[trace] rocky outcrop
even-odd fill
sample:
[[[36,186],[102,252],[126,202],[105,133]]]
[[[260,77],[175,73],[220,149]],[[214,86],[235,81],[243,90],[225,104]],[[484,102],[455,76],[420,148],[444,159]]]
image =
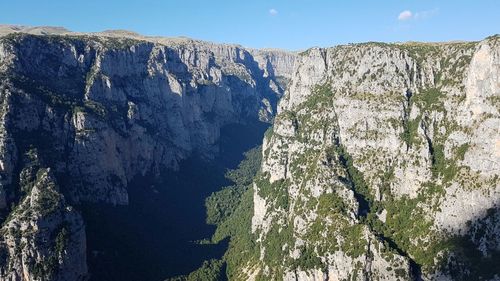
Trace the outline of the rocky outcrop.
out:
[[[77,211],[67,204],[56,183],[54,178],[49,169],[34,170],[33,166],[22,171],[22,188],[27,194],[12,213],[6,223],[1,227],[2,236],[0,244],[1,260],[0,279],[5,280],[85,280],[87,272],[86,258],[85,229],[83,221]]]
[[[113,204],[128,204],[128,183],[136,176],[158,176],[161,171],[178,168],[179,162],[193,155],[208,160],[218,156],[220,131],[225,125],[271,122],[275,115],[276,105],[286,86],[295,55],[283,52],[248,50],[240,46],[216,44],[187,39],[150,38],[131,33],[113,32],[90,34],[77,34],[62,30],[30,29],[11,27],[0,40],[0,211],[9,217],[3,217],[3,262],[0,267],[1,279],[18,280],[78,280],[86,277],[84,226],[80,216],[72,207],[83,202],[99,202]],[[23,174],[33,161],[25,156],[35,151],[40,173],[26,183],[22,183]]]
[[[454,43],[432,44],[417,43],[395,44],[367,43],[324,49],[313,48],[298,56],[289,89],[281,101],[273,129],[264,140],[262,171],[254,185],[254,211],[252,229],[259,247],[258,256],[246,258],[241,272],[248,272],[242,279],[261,276],[265,279],[308,280],[464,280],[472,278],[497,281],[500,272],[491,269],[498,261],[498,228],[497,213],[500,193],[498,144],[500,140],[500,86],[498,82],[500,43],[498,35],[477,43]]]

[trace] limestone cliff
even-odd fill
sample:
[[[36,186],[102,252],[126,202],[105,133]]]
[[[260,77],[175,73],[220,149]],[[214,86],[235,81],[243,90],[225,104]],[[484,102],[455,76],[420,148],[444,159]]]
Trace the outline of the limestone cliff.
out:
[[[324,49],[315,48],[298,55],[289,88],[280,103],[274,126],[264,139],[262,171],[254,182],[252,231],[258,246],[257,252],[250,250],[235,271],[234,279],[315,280],[499,280],[499,244],[500,156],[500,41],[497,35],[479,42],[430,44],[420,43],[390,44],[373,43],[357,44]]]
[[[179,161],[194,155],[207,159],[215,158],[219,152],[218,142],[221,128],[229,124],[243,124],[272,121],[278,100],[283,93],[293,65],[295,53],[249,50],[239,46],[216,44],[188,39],[151,38],[123,32],[110,32],[91,34],[78,34],[59,29],[10,27],[6,30],[4,25],[0,45],[0,208],[3,215],[0,274],[0,280],[84,280],[87,274],[85,258],[85,233],[81,216],[72,206],[84,202],[100,202],[112,204],[128,204],[127,184],[136,176],[157,176],[164,169],[177,169]]]

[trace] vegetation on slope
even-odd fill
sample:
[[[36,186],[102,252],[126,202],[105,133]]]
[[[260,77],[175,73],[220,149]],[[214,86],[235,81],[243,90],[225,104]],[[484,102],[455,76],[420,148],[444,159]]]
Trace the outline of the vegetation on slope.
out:
[[[240,163],[236,169],[230,170],[226,173],[226,178],[232,182],[233,184],[213,193],[206,199],[207,223],[218,226],[212,238],[208,243],[219,243],[229,238],[229,244],[228,249],[222,259],[205,261],[201,267],[188,275],[178,277],[171,280],[223,280],[227,278],[233,281],[240,273],[236,269],[244,267],[247,261],[258,257],[256,252],[255,237],[251,232],[251,221],[253,213],[253,196],[252,183],[255,176],[260,168],[261,158],[261,147],[256,147],[245,153],[245,159]]]

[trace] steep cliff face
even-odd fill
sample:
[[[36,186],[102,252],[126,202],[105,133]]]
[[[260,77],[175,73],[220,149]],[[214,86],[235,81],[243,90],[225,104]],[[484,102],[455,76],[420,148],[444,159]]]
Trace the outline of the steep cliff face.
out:
[[[476,43],[423,44],[419,43],[395,44],[366,43],[323,49],[311,49],[298,56],[289,89],[279,104],[278,114],[273,127],[264,140],[261,172],[254,181],[252,231],[259,250],[249,249],[234,271],[236,279],[333,280],[498,280],[499,249],[498,202],[500,198],[500,99],[500,41],[497,35]]]
[[[290,53],[248,50],[238,46],[215,44],[191,40],[146,39],[135,35],[110,34],[66,34],[35,36],[23,33],[10,33],[0,38],[0,206],[3,216],[2,256],[0,279],[19,280],[74,280],[86,278],[84,226],[80,215],[70,206],[84,202],[100,202],[112,204],[128,204],[127,184],[136,176],[157,176],[164,169],[177,169],[179,162],[194,154],[207,160],[217,156],[220,131],[225,125],[270,122],[274,117],[277,101],[283,93],[295,55]]]

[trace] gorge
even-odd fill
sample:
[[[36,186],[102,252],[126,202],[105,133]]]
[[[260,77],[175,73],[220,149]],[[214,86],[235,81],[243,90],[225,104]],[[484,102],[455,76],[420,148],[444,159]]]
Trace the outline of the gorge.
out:
[[[237,45],[211,43],[185,38],[148,37],[125,31],[108,31],[97,33],[74,33],[60,28],[0,27],[0,211],[1,215],[0,280],[500,280],[500,179],[500,37],[496,35],[477,42],[421,43],[361,43],[296,52],[248,49]]]

